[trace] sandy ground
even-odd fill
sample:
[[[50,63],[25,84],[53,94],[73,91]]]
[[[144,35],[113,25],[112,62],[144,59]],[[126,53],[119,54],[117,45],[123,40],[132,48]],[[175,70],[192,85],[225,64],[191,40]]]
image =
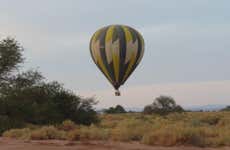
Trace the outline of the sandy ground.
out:
[[[79,142],[61,141],[56,140],[40,141],[24,141],[8,139],[4,138],[0,138],[0,150],[230,150],[230,147],[218,148],[206,148],[186,147],[156,147],[144,145],[137,143],[126,143],[102,141]]]

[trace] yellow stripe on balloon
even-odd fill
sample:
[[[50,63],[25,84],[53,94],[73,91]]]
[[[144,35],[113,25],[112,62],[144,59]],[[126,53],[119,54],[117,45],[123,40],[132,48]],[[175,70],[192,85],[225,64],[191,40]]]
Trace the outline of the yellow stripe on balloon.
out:
[[[100,42],[99,40],[97,41],[92,43],[92,48],[91,46],[92,51],[91,49],[92,53],[92,56],[95,62],[96,64],[98,59],[97,56],[98,51],[99,53],[100,45],[99,41]]]
[[[107,31],[105,39],[105,48],[106,58],[109,65],[112,61],[112,54],[111,50],[112,44],[112,38],[114,30],[114,26],[111,26]]]
[[[92,40],[92,42],[95,42],[96,39],[99,35],[103,29],[104,28],[101,29],[95,33],[94,34]]]
[[[132,39],[132,36],[128,28],[124,26],[123,25],[124,34],[125,32],[126,45],[126,49],[125,64],[127,64],[130,60],[132,55],[133,49],[134,51],[135,46]]]
[[[114,26],[110,26],[112,27],[109,27],[106,33],[106,36],[105,41],[107,42],[112,40],[113,33],[114,29]]]
[[[119,45],[119,40],[117,40],[113,42],[112,47],[112,53],[113,63],[115,78],[116,82],[118,82],[119,78],[119,72],[120,60],[120,56],[119,58],[120,54]]]
[[[122,27],[123,29],[125,34],[126,42],[128,42],[132,41],[132,35],[127,27],[123,26]]]
[[[144,54],[144,46],[145,48],[144,44],[144,40],[140,34],[140,33],[137,34],[139,35],[141,42],[141,46],[142,46],[139,59],[137,60],[137,64],[139,64]]]
[[[110,78],[109,73],[106,68],[101,57],[100,50],[97,50],[96,53],[97,64],[99,67],[99,69],[100,67],[102,71],[111,83],[113,83],[111,77]]]

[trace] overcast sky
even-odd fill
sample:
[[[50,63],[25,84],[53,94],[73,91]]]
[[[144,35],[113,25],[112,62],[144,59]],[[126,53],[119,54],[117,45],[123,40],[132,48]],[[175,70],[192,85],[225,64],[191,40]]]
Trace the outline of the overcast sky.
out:
[[[25,49],[24,53],[26,58],[25,69],[32,68],[38,68],[50,82],[52,80],[57,80],[64,84],[66,87],[83,96],[91,96],[95,95],[99,102],[98,107],[107,107],[117,104],[121,104],[130,107],[141,107],[152,102],[155,97],[161,95],[170,95],[174,97],[178,103],[185,106],[192,105],[219,104],[230,104],[230,0],[224,0],[220,1],[214,0],[194,0],[190,1],[180,0],[164,0],[160,1],[150,0],[71,0],[60,1],[54,0],[41,0],[37,1],[33,0],[0,0],[0,38],[7,36],[11,36],[16,38],[21,43]],[[124,24],[133,27],[142,33],[145,40],[146,46],[144,57],[140,65],[122,88],[122,97],[115,97],[112,87],[98,70],[91,59],[89,49],[89,40],[92,35],[97,29],[110,24]]]

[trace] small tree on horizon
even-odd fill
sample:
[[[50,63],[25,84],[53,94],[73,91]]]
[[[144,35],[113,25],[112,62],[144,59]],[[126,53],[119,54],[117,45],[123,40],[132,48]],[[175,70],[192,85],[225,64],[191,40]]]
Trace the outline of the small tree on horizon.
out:
[[[110,114],[122,113],[126,113],[126,110],[120,105],[116,105],[116,107],[110,107],[110,108],[105,110],[104,112]]]
[[[182,112],[185,110],[179,105],[177,105],[175,101],[172,97],[168,96],[159,96],[161,97],[157,97],[152,104],[145,106],[144,109],[143,113],[146,114],[152,114],[154,113],[162,115],[166,115],[172,112]]]
[[[221,111],[230,111],[230,105],[228,106],[224,107],[226,108],[221,109]]]

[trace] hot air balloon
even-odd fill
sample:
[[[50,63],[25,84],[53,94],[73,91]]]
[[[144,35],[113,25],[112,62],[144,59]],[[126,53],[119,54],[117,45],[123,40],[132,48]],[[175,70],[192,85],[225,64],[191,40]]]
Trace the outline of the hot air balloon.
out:
[[[90,41],[90,50],[91,56],[94,62],[101,71],[112,85],[115,89],[115,95],[118,96],[120,95],[119,88],[122,84],[123,85],[138,65],[143,57],[144,51],[144,40],[140,33],[134,29],[128,26],[122,25],[109,25],[98,30],[94,33]]]

